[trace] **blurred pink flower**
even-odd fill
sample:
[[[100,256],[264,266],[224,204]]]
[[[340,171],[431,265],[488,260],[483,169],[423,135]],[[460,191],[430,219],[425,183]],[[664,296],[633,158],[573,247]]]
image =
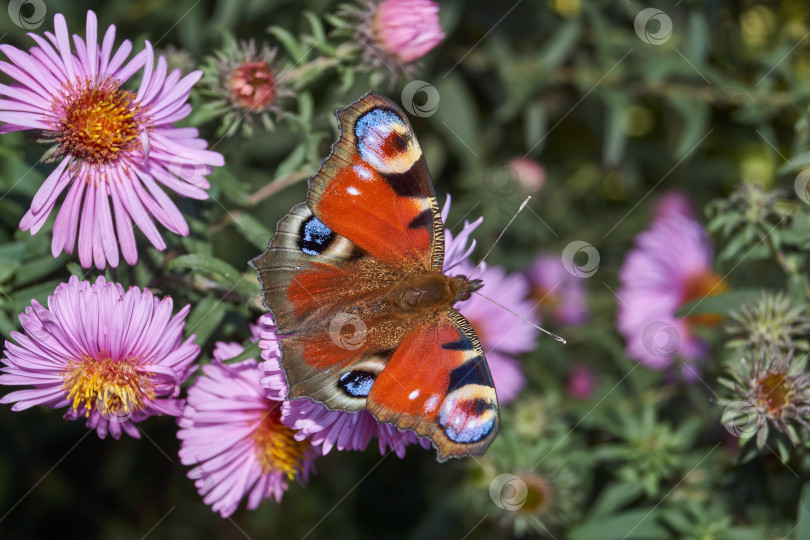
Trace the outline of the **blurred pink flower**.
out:
[[[86,39],[74,34],[72,47],[64,17],[59,13],[54,17],[55,34],[45,32],[46,39],[32,33],[28,35],[38,44],[26,53],[10,45],[0,45],[0,49],[11,62],[0,62],[0,69],[13,80],[10,86],[0,85],[0,133],[35,129],[40,139],[54,144],[43,159],[60,162],[35,195],[30,208],[20,222],[20,228],[35,234],[44,226],[60,195],[67,190],[53,228],[52,252],[55,257],[64,250],[72,254],[78,236],[79,260],[85,269],[95,264],[98,269],[119,265],[119,248],[128,264],[137,262],[138,254],[132,225],[133,221],[157,250],[167,247],[151,218],[178,235],[189,235],[189,228],[178,208],[164,192],[161,185],[187,198],[206,199],[209,184],[205,176],[225,162],[220,154],[204,149],[207,145],[195,128],[177,128],[173,124],[189,115],[192,107],[186,103],[191,88],[201,75],[199,70],[182,78],[178,69],[167,76],[167,61],[161,56],[155,68],[153,48],[147,40],[145,49],[125,64],[133,46],[126,39],[113,55],[115,27],[109,26],[99,47],[95,12],[87,11]],[[141,71],[139,91],[133,92],[121,86]]]
[[[255,358],[231,364],[221,363],[240,354],[245,350],[240,344],[218,342],[213,354],[213,362],[202,367],[202,372],[188,392],[188,401],[179,423],[178,437],[181,441],[180,458],[183,465],[198,465],[188,473],[207,505],[224,517],[232,515],[243,498],[247,497],[247,509],[255,509],[263,499],[272,497],[279,503],[290,481],[296,479],[304,483],[314,470],[313,461],[317,455],[309,442],[296,439],[294,431],[282,423],[282,400],[276,396],[286,391],[285,379],[278,377],[263,382],[274,387],[269,393],[261,384],[262,376]]]
[[[676,216],[680,216],[688,218],[694,218],[694,213],[692,204],[687,196],[681,192],[671,191],[659,198],[655,205],[654,212],[654,220]]]
[[[137,439],[141,436],[135,424],[153,415],[167,414],[177,416],[183,411],[183,401],[175,398],[179,394],[180,386],[194,370],[191,365],[199,353],[199,347],[193,343],[194,335],[183,341],[184,320],[190,309],[188,305],[172,318],[173,301],[169,296],[160,301],[148,291],[133,287],[126,291],[119,284],[106,282],[101,276],[92,284],[72,276],[68,283],[61,283],[49,298],[47,309],[34,300],[19,318],[25,334],[11,332],[12,341],[6,341],[0,385],[32,385],[33,389],[14,391],[0,399],[1,403],[15,403],[11,410],[20,411],[36,405],[45,405],[53,408],[70,407],[65,414],[66,419],[87,418],[87,426],[97,430],[99,437],[105,438],[108,433],[118,440],[122,431]]]
[[[526,192],[532,193],[538,191],[544,186],[546,178],[546,173],[541,164],[534,160],[526,157],[514,157],[508,164],[514,178]]]
[[[587,301],[583,279],[566,270],[562,262],[562,257],[543,252],[537,256],[528,272],[532,300],[538,304],[540,313],[543,320],[549,319],[555,325],[578,325],[584,323],[588,316]]]
[[[704,359],[708,353],[708,345],[693,332],[694,325],[713,325],[720,321],[717,315],[696,315],[683,318],[674,316],[678,309],[689,302],[723,292],[727,286],[722,278],[713,272],[713,247],[703,227],[693,219],[677,214],[655,220],[649,229],[636,237],[635,247],[627,254],[620,271],[620,287],[617,294],[618,305],[617,326],[627,342],[627,355],[652,369],[670,368],[676,355],[684,360],[683,377],[693,379],[697,374],[693,365],[694,361]]]
[[[439,5],[431,0],[384,0],[377,5],[373,20],[373,25],[378,43],[385,53],[395,58],[402,63],[409,63],[422,57],[439,44],[445,37],[439,22]]]
[[[591,370],[583,365],[574,365],[570,371],[567,386],[567,390],[569,395],[576,399],[582,400],[586,400],[590,398],[596,390],[597,382]]]

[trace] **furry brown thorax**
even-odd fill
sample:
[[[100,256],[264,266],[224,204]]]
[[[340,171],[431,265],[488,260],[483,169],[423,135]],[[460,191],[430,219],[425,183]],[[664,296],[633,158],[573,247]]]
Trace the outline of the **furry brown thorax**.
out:
[[[482,280],[470,280],[464,276],[447,276],[437,271],[411,274],[395,285],[388,295],[396,309],[404,312],[425,311],[439,311],[450,307],[457,302],[468,299],[471,294],[483,286]]]

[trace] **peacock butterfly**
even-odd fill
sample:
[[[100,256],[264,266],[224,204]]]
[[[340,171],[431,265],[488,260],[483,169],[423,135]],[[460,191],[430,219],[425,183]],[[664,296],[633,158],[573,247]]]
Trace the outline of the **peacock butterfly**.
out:
[[[342,133],[316,175],[310,179],[307,202],[295,206],[280,222],[266,252],[251,261],[262,283],[265,305],[273,313],[280,341],[281,361],[289,385],[288,400],[306,396],[332,409],[348,411],[368,410],[378,421],[390,423],[430,439],[438,452],[438,460],[482,454],[497,435],[499,412],[494,385],[480,342],[468,321],[452,307],[483,285],[479,280],[443,275],[444,241],[443,225],[427,165],[407,117],[393,101],[370,92],[354,103],[336,111]]]

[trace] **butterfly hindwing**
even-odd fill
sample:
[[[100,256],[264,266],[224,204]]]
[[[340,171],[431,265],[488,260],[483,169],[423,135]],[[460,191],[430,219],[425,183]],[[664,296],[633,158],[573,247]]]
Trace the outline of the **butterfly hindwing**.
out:
[[[493,382],[480,344],[469,322],[455,310],[451,309],[438,315],[433,321],[420,327],[407,337],[375,380],[368,396],[368,410],[380,421],[389,422],[431,439],[442,461],[450,457],[481,454],[489,446],[497,432],[499,423],[498,405]]]
[[[346,275],[342,267],[351,261],[362,257],[363,253],[356,245],[329,229],[315,217],[305,203],[293,208],[277,225],[277,231],[265,253],[251,261],[251,265],[258,271],[264,294],[264,304],[273,311],[278,333],[287,334],[304,327],[324,309],[324,299],[331,299],[333,304],[338,304],[342,301],[341,294],[345,291],[333,277]]]

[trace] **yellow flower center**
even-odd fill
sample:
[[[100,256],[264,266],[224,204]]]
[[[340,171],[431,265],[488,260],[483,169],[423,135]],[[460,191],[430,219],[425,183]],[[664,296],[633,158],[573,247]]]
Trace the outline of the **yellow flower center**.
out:
[[[302,465],[306,452],[310,445],[307,440],[299,441],[294,438],[295,431],[281,423],[281,403],[273,403],[273,407],[267,412],[256,427],[253,435],[256,455],[264,474],[276,471],[285,473],[288,479],[292,480],[302,469]]]
[[[727,289],[727,284],[720,276],[709,270],[692,274],[686,281],[681,305],[697,300],[720,294]],[[718,324],[722,319],[721,315],[709,314],[699,314],[686,317],[687,321],[694,324],[699,324],[709,326]]]
[[[757,401],[760,405],[765,407],[768,415],[777,418],[781,417],[784,409],[789,405],[792,391],[789,383],[784,374],[776,372],[769,372],[758,379],[756,383],[758,392]]]
[[[136,95],[128,90],[121,89],[117,81],[107,79],[101,82],[89,80],[77,83],[68,83],[62,98],[65,104],[56,139],[60,142],[59,155],[69,154],[83,161],[93,164],[103,164],[117,160],[121,153],[133,149],[138,143],[138,137],[141,131],[141,123],[137,117],[143,110],[141,106],[134,103]]]
[[[152,373],[142,371],[137,359],[114,360],[108,357],[98,360],[86,356],[79,360],[71,363],[67,370],[63,373],[64,386],[68,393],[68,399],[72,398],[74,412],[82,405],[85,410],[85,416],[89,416],[91,410],[95,408],[104,416],[126,417],[135,410],[141,410],[156,397],[151,378]]]

